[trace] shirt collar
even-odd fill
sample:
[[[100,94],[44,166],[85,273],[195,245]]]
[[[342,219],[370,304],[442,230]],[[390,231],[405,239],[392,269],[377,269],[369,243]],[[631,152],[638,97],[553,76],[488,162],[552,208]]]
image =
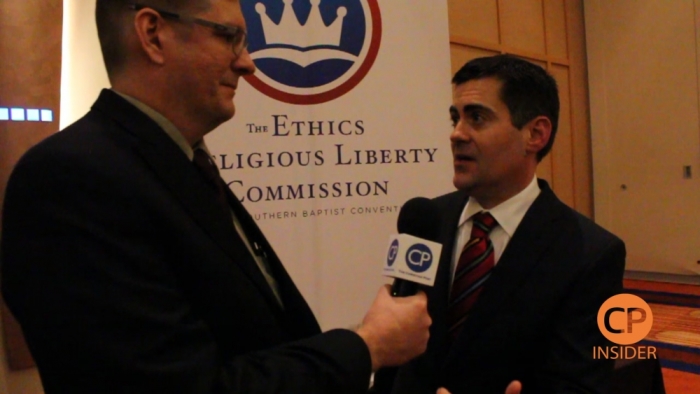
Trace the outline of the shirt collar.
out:
[[[129,102],[144,113],[163,129],[164,132],[175,142],[191,161],[194,159],[194,149],[200,149],[204,149],[209,155],[209,152],[203,140],[201,140],[195,144],[194,148],[190,146],[184,137],[174,124],[161,114],[152,108],[137,99],[123,93],[113,90],[116,93]]]
[[[522,220],[527,211],[540,193],[540,189],[537,182],[537,177],[535,176],[528,186],[516,195],[489,210],[485,210],[476,199],[470,197],[462,213],[459,223],[459,228],[463,225],[477,213],[481,211],[487,211],[493,216],[509,237],[512,237],[519,224]]]

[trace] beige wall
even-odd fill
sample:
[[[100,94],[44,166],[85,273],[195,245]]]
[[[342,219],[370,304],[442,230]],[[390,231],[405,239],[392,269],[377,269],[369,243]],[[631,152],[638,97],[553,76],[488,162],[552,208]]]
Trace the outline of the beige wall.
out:
[[[586,5],[591,101],[591,119],[594,144],[596,219],[625,240],[628,251],[627,270],[678,275],[683,277],[663,276],[659,278],[700,282],[700,180],[700,132],[699,67],[700,0],[659,1],[655,0],[587,0]],[[691,167],[692,178],[684,179],[683,166]]]
[[[591,164],[585,44],[583,17],[583,5],[581,0],[520,0],[516,1],[498,0],[449,0],[452,59],[452,68],[454,72],[467,61],[475,57],[506,53],[521,57],[540,65],[548,70],[558,82],[561,100],[560,125],[552,152],[540,164],[537,175],[549,181],[559,198],[585,215],[592,217]]]

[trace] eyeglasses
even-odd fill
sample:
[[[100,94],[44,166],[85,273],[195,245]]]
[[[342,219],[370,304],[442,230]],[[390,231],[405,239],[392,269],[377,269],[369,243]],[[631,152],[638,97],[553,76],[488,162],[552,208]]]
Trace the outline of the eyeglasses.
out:
[[[248,46],[247,34],[241,27],[229,26],[194,17],[163,10],[146,5],[138,4],[134,3],[129,5],[129,9],[136,11],[146,8],[149,8],[157,12],[162,16],[172,18],[187,23],[192,23],[213,29],[216,34],[224,38],[231,47],[231,49],[235,56],[239,56],[244,49]]]

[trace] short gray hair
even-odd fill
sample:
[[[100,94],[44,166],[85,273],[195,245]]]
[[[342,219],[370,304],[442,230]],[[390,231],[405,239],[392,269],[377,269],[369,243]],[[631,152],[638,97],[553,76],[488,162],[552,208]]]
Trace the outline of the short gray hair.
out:
[[[134,11],[129,9],[129,5],[136,3],[175,12],[192,13],[200,12],[207,9],[211,6],[210,0],[112,0],[96,0],[96,9],[95,13],[98,36],[105,65],[109,76],[114,75],[124,63],[128,55],[125,47],[124,38],[129,21],[128,14]]]

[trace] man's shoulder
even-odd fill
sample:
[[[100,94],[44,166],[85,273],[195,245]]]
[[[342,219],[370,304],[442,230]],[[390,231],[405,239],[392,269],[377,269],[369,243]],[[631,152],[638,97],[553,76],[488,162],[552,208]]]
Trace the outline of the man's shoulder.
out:
[[[101,145],[105,145],[109,139],[106,134],[108,125],[96,118],[93,113],[89,113],[82,118],[64,129],[49,136],[28,150],[21,159],[19,164],[38,160],[43,161],[59,161],[64,160],[68,157],[78,155],[96,155],[100,153],[95,151]]]
[[[10,185],[19,182],[42,182],[48,184],[59,182],[68,178],[79,178],[83,177],[98,178],[114,172],[125,171],[123,167],[129,167],[138,157],[127,134],[118,130],[118,126],[94,111],[91,111],[83,117],[64,129],[49,136],[25,152],[16,164],[9,179]]]
[[[446,209],[456,204],[460,204],[466,201],[467,197],[468,197],[464,191],[457,190],[452,192],[441,195],[433,198],[432,201],[441,209]]]
[[[606,249],[610,247],[615,246],[624,248],[624,243],[620,238],[598,223],[557,199],[557,203],[560,204],[561,211],[563,214],[564,222],[559,223],[570,229],[580,236],[584,249],[592,252],[597,250]]]
[[[104,89],[89,111],[70,125],[46,138],[26,152],[22,159],[28,160],[35,159],[58,159],[68,155],[86,155],[93,157],[115,150],[115,145],[120,145],[119,141],[124,141],[130,138],[128,133],[124,133],[123,125],[117,122],[117,116],[112,112],[120,112],[122,116],[137,116],[139,113],[137,109],[129,104],[115,93]]]
[[[573,213],[577,224],[585,240],[592,245],[602,245],[620,244],[624,245],[624,242],[617,236],[602,226],[577,211],[570,208]]]

